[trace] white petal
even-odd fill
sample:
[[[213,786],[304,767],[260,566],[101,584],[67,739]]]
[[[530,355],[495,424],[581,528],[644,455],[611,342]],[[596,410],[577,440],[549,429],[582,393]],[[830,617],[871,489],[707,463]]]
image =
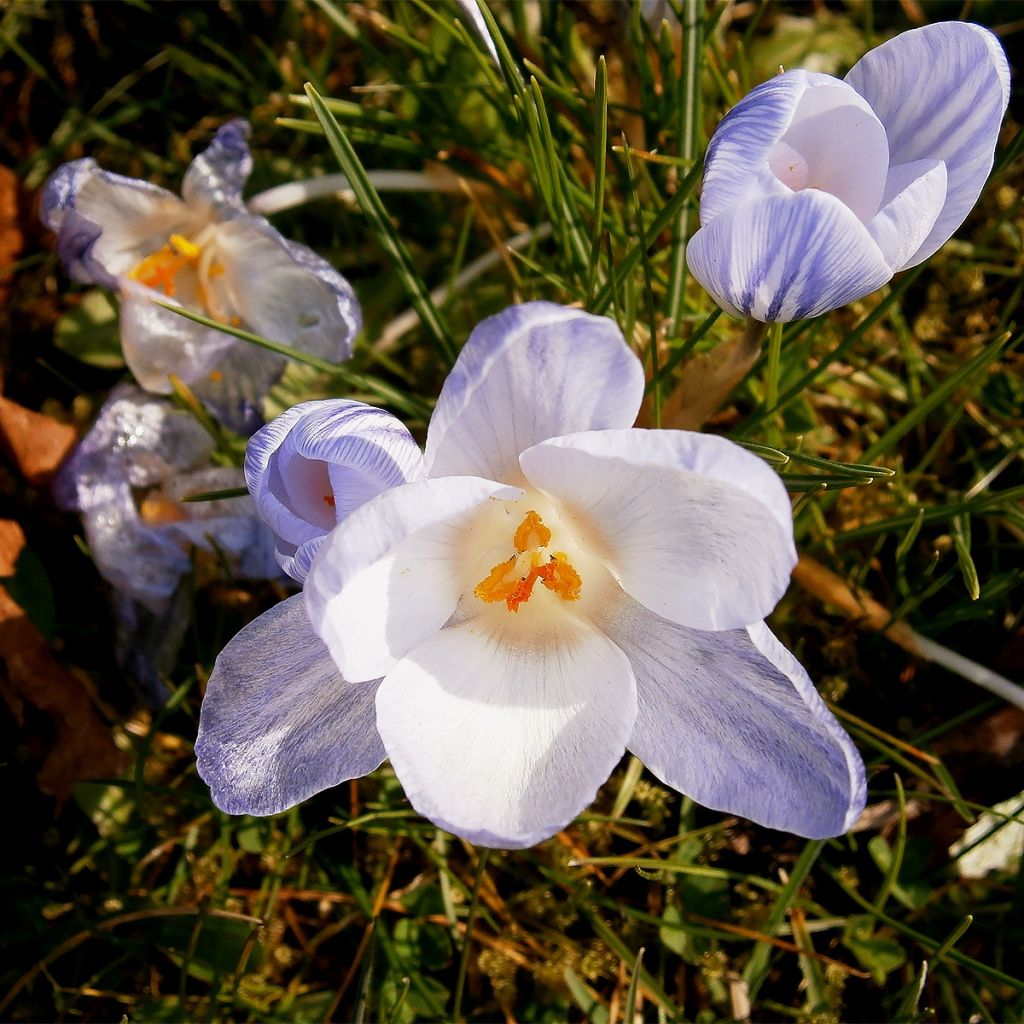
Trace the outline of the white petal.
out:
[[[871,293],[891,278],[892,272],[864,225],[840,200],[828,193],[809,188],[796,193],[753,200],[725,212],[692,235],[685,254],[690,271],[726,312],[766,322],[783,322],[814,317]]]
[[[730,629],[762,619],[781,598],[796,560],[788,502],[781,481],[763,461],[726,441],[680,431],[594,431],[546,441],[524,452],[520,460],[528,480],[558,503],[560,517],[578,531],[579,546],[604,562],[626,592],[660,615],[698,629]]]
[[[564,827],[589,804],[623,753],[636,715],[635,688],[629,663],[615,645],[581,617],[564,616],[557,632],[520,644],[498,633],[479,629],[473,621],[441,631],[414,649],[387,674],[377,694],[378,729],[397,775],[415,809],[438,825],[484,847],[518,848],[538,843]]]
[[[338,525],[321,545],[305,582],[306,605],[315,629],[326,643],[344,676],[357,681],[383,676],[398,660],[448,621],[470,579],[466,575],[475,568],[479,553],[473,542],[473,531],[480,512],[494,499],[516,499],[521,491],[479,478],[449,477],[408,483],[381,493]]]
[[[157,304],[157,300],[173,305],[181,305],[162,294],[123,277],[118,282],[121,295],[120,328],[122,347],[127,365],[141,386],[148,391],[166,395],[173,391],[167,376],[174,373],[190,386],[214,373],[217,366],[237,340],[223,332],[205,327]]]
[[[350,284],[308,248],[287,241],[261,217],[238,216],[218,226],[213,244],[225,272],[217,283],[229,297],[230,304],[255,333],[322,358],[338,361],[349,357],[355,336],[361,325],[361,314]]]
[[[889,159],[885,131],[870,107],[855,90],[831,76],[803,71],[792,71],[777,76],[752,90],[721,122],[712,139],[706,156],[700,209],[702,226],[734,207],[753,199],[813,187],[840,197],[859,219],[867,220],[877,211],[884,189]]]
[[[638,715],[629,748],[664,782],[710,808],[746,817],[760,824],[817,839],[838,835],[849,829],[865,804],[864,766],[851,741],[821,701],[804,669],[761,622],[736,631],[706,632],[688,629],[659,618],[627,599],[610,608],[600,624],[629,657],[638,683]]]
[[[845,80],[867,99],[887,131],[892,164],[903,164],[925,159],[941,160],[947,165],[948,183],[946,205],[925,240],[906,266],[917,265],[937,250],[961,224],[977,200],[992,167],[994,151],[1009,96],[1009,69],[1003,49],[993,34],[978,25],[962,22],[942,22],[907,31],[869,52],[851,70]]]
[[[473,331],[443,387],[428,430],[424,463],[428,476],[475,475],[519,484],[518,453],[539,441],[573,431],[631,426],[638,412],[645,391],[642,365],[626,344],[617,325],[609,319],[545,302],[533,302],[511,307],[481,322]]]
[[[61,165],[45,184],[41,202],[41,216],[45,224],[57,233],[57,250],[66,269],[76,280],[101,283],[109,287],[115,278],[130,271],[144,258],[163,247],[171,233],[191,234],[201,227],[201,219],[179,197],[148,182],[102,171],[91,158]]]
[[[882,207],[866,227],[894,273],[910,263],[930,233],[945,204],[947,192],[947,175],[945,163],[935,160],[921,160],[908,164],[900,164],[891,168]]]
[[[196,746],[198,772],[211,788],[214,803],[226,813],[264,815],[278,813],[325,789],[372,772],[386,756],[375,723],[374,702],[378,681],[351,684],[342,679],[326,648],[309,626],[301,594],[272,607],[235,636],[220,653],[205,691]]]

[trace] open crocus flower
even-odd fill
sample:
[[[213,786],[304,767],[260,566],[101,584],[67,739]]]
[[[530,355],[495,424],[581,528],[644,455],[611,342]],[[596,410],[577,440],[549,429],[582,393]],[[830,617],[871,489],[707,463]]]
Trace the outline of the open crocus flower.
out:
[[[427,436],[423,477],[385,490],[340,521],[321,543],[301,594],[272,609],[232,640],[218,660],[205,695],[197,744],[198,768],[222,810],[268,814],[373,768],[387,755],[415,808],[440,826],[485,846],[522,847],[551,836],[585,808],[628,748],[663,781],[709,806],[807,836],[833,836],[846,830],[864,805],[864,768],[850,741],[823,705],[805,672],[760,621],[782,596],[795,560],[789,499],[778,476],[758,459],[725,439],[678,431],[630,430],[644,395],[643,369],[612,321],[540,301],[510,308],[476,327],[442,390]]]
[[[240,195],[253,163],[247,145],[249,125],[241,119],[221,126],[210,146],[194,159],[184,178],[181,198],[155,185],[104,171],[88,157],[60,166],[47,182],[42,196],[41,218],[57,235],[57,249],[67,273],[76,280],[118,290],[121,298],[121,339],[126,362],[143,389],[158,393],[170,393],[169,373],[181,377],[227,424],[248,433],[262,422],[259,403],[286,363],[282,357],[196,323],[154,303],[154,299],[178,305],[229,325],[244,327],[270,339],[330,360],[347,358],[361,323],[360,308],[347,281],[309,248],[283,238],[264,218],[248,214]]]
[[[866,54],[843,79],[804,71],[788,71],[754,89],[730,111],[713,135],[706,158],[700,209],[701,226],[687,245],[687,262],[692,273],[728,313],[770,322],[810,318],[869,294],[899,271],[923,262],[951,236],[975,204],[993,164],[994,149],[1009,96],[1009,71],[1004,53],[992,33],[976,25],[948,21],[905,32]]]
[[[389,488],[420,476],[423,456],[411,434],[394,416],[380,409],[353,400],[339,399],[305,402],[290,409],[259,430],[246,444],[245,479],[261,516],[274,532],[278,562],[288,574],[301,583],[323,538],[337,524],[372,497]]]
[[[212,464],[213,444],[208,434],[190,415],[175,408],[168,400],[151,396],[130,385],[121,385],[112,392],[95,422],[58,474],[54,489],[59,506],[81,513],[89,551],[101,575],[119,592],[158,615],[166,609],[182,576],[192,567],[191,550],[195,548],[226,559],[235,574],[248,578],[272,578],[280,574],[273,556],[273,536],[257,515],[252,499],[246,496],[199,502],[183,502],[187,495],[235,488],[242,484],[241,470]]]

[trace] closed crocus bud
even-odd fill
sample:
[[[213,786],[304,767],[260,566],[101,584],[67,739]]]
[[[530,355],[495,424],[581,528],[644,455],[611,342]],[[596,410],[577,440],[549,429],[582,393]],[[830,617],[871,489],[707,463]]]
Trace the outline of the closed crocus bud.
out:
[[[283,570],[300,583],[304,579],[319,545],[335,525],[382,491],[418,478],[422,473],[422,453],[408,430],[390,413],[354,400],[329,399],[303,403],[292,407],[258,431],[248,442],[244,466],[246,482],[260,515],[274,533],[276,558]]]
[[[947,21],[906,32],[866,54],[843,79],[804,71],[788,71],[754,89],[720,122],[706,156],[700,211],[701,227],[690,240],[686,257],[691,272],[726,312],[766,322],[784,322],[816,316],[867,295],[900,271],[923,262],[951,236],[975,204],[993,164],[994,149],[1009,96],[1009,69],[1002,48],[992,33],[974,24]]]

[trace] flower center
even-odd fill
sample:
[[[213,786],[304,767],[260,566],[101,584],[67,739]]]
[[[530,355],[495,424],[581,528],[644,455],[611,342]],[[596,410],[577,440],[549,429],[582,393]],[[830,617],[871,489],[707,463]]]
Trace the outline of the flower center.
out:
[[[551,544],[551,531],[535,511],[529,510],[513,534],[513,543],[517,554],[494,566],[488,575],[474,588],[474,595],[488,604],[504,600],[509,611],[516,612],[521,604],[529,600],[537,580],[550,591],[567,601],[579,600],[582,582],[578,572],[568,561],[565,552],[541,552]]]
[[[236,326],[241,325],[237,317],[229,316],[220,308],[214,296],[213,281],[225,273],[225,268],[215,257],[215,248],[211,243],[213,236],[213,226],[208,226],[191,240],[180,234],[172,234],[161,248],[142,259],[128,274],[129,278],[147,287],[160,291],[169,298],[175,297],[179,290],[179,275],[186,271],[194,282],[200,303],[212,318]]]

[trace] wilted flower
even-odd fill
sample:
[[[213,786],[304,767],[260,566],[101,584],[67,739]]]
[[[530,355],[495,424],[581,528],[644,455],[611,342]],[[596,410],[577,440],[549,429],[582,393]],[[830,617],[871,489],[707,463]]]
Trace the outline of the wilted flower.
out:
[[[291,408],[258,431],[248,442],[245,461],[245,480],[262,517],[275,533],[277,562],[294,579],[303,581],[322,540],[335,525],[379,492],[420,476],[423,456],[408,430],[392,414],[357,401],[338,399],[306,402]]]
[[[178,305],[228,325],[243,327],[270,339],[330,360],[347,359],[361,322],[359,306],[346,280],[311,249],[283,238],[264,218],[248,214],[240,194],[251,169],[247,121],[233,120],[220,128],[210,146],[193,161],[184,177],[181,198],[150,183],[103,171],[88,157],[60,166],[46,183],[42,198],[41,219],[57,233],[57,249],[67,273],[78,281],[118,290],[121,300],[121,339],[126,362],[143,389],[158,393],[170,393],[169,373],[179,376],[228,424],[248,433],[262,422],[258,403],[284,367],[285,358],[189,320],[154,303],[154,299]]]
[[[213,442],[192,416],[175,408],[168,400],[151,396],[128,384],[115,387],[93,425],[60,471],[54,486],[57,501],[64,509],[80,511],[91,556],[102,576],[116,589],[156,613],[165,608],[182,575],[191,568],[190,549],[195,548],[226,557],[235,574],[250,578],[269,578],[279,574],[273,555],[273,538],[248,496],[196,502],[182,502],[187,495],[237,488],[243,484],[242,470],[212,464]]]
[[[996,36],[977,25],[948,21],[905,32],[866,54],[842,81],[824,74],[790,70],[757,87],[730,111],[714,134],[706,156],[699,228],[686,247],[691,272],[727,312],[764,321],[787,321],[815,316],[869,294],[899,271],[923,262],[952,235],[976,202],[992,166],[995,145],[1009,96],[1009,69]]]
[[[171,669],[189,620],[188,599],[182,600],[179,583],[192,566],[195,551],[240,577],[258,579],[278,577],[271,532],[260,519],[249,496],[185,503],[187,495],[238,488],[243,482],[242,470],[212,464],[212,439],[189,414],[175,408],[167,399],[151,396],[128,384],[114,388],[93,425],[59,472],[53,489],[59,506],[80,512],[89,552],[101,576],[111,585],[118,630],[117,659],[154,701],[166,696],[158,677]]]
[[[512,307],[474,329],[443,389],[426,437],[425,477],[385,490],[338,523],[321,544],[301,595],[275,607],[234,638],[219,657],[205,695],[197,744],[198,767],[219,807],[231,813],[275,813],[337,782],[366,773],[388,756],[414,807],[439,825],[483,845],[519,848],[551,836],[584,808],[628,748],[663,781],[707,805],[807,836],[833,836],[848,828],[864,801],[864,768],[850,741],[823,705],[805,672],[761,621],[782,595],[795,560],[790,503],[780,479],[761,461],[725,439],[685,432],[629,429],[644,397],[643,369],[612,321],[546,302]]]

